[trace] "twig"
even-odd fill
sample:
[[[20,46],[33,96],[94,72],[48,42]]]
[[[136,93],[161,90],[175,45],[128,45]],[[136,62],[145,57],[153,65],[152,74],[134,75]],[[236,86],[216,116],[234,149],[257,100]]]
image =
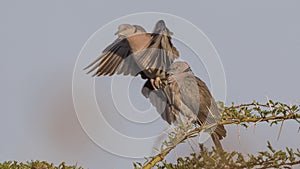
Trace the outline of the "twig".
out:
[[[280,120],[295,119],[300,118],[300,114],[296,114],[292,113],[291,114],[284,116],[272,116],[261,118],[254,118],[242,119],[244,120],[237,119],[222,121],[221,122],[208,125],[203,125],[185,134],[178,142],[178,144],[174,144],[175,145],[170,146],[165,149],[159,154],[154,157],[141,168],[144,169],[149,169],[154,166],[159,162],[163,160],[169,152],[177,146],[177,145],[193,135],[198,133],[202,131],[203,130],[212,128],[218,125],[218,124],[223,125],[235,124],[256,122],[261,121],[261,122],[266,121],[276,120]],[[246,105],[254,105],[252,104],[243,104],[243,106]],[[240,106],[235,106],[238,107],[242,107]]]
[[[300,164],[300,161],[293,161],[295,162],[290,162],[282,164],[277,165],[276,167],[279,168],[277,167],[284,166],[292,166]],[[267,166],[259,168],[257,169],[263,169],[274,168],[275,166],[271,165],[269,166]]]

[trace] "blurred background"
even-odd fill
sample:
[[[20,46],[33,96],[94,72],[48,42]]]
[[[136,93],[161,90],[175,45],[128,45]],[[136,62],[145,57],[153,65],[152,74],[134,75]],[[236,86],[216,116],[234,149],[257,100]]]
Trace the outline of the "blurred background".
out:
[[[0,145],[0,162],[11,160],[25,161],[32,160],[45,160],[57,164],[65,160],[68,164],[77,164],[86,168],[132,168],[132,162],[144,160],[118,156],[104,150],[92,141],[82,129],[75,112],[72,97],[72,75],[76,60],[81,49],[89,37],[102,26],[115,19],[132,13],[150,11],[170,13],[189,20],[204,32],[212,42],[219,54],[225,70],[227,86],[227,93],[226,104],[251,102],[255,100],[265,102],[267,98],[291,104],[300,104],[300,83],[298,67],[300,60],[300,19],[299,1],[253,1],[249,2],[229,1],[216,3],[203,1],[193,3],[150,1],[146,3],[138,1],[124,2],[111,1],[105,2],[97,1],[39,1],[35,0],[23,1],[0,1],[0,16],[1,22],[0,37],[0,72],[1,76],[0,99],[0,130],[1,134]],[[268,140],[277,148],[288,146],[294,148],[299,148],[300,136],[296,122],[292,121],[284,123],[281,138],[277,140],[279,126],[271,128],[264,124],[258,124],[256,128],[242,129],[239,141],[237,126],[226,126],[229,135],[222,142],[225,149],[229,151],[235,150],[246,153],[253,153],[265,149]],[[157,134],[156,130],[167,126],[160,118],[155,122],[155,126],[136,128],[134,132],[123,130],[126,123],[120,123],[118,118],[112,114],[103,114],[111,124],[122,133],[130,135],[137,134],[140,138],[145,133]],[[106,89],[110,90],[109,83],[110,78],[96,79],[96,90],[98,102],[103,104]],[[138,79],[133,79],[132,89],[138,88],[137,94],[129,94],[133,102],[138,99],[143,82]],[[206,70],[200,67],[196,74],[209,84]],[[179,152],[190,153],[191,149],[179,148]],[[167,158],[172,161],[177,158],[174,153]],[[139,109],[145,109],[151,105],[140,106],[145,104],[138,104]],[[106,46],[98,46],[100,52]],[[112,33],[111,42],[116,37]],[[109,113],[109,103],[105,109]],[[150,31],[153,27],[146,27]],[[105,131],[98,130],[105,135]]]

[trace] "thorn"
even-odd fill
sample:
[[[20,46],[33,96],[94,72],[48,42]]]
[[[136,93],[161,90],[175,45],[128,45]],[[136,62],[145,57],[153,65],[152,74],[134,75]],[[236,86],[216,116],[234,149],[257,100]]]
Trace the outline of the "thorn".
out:
[[[279,140],[282,130],[284,121],[283,119],[280,127],[280,130],[278,134],[277,141]]]
[[[159,149],[154,147],[153,146],[153,150],[158,153],[160,153]]]
[[[194,148],[193,145],[195,145],[195,144],[192,139],[191,138],[187,138],[188,144],[190,145],[191,149],[195,154],[196,152]],[[192,144],[193,142],[194,144]]]
[[[238,140],[240,145],[241,141],[239,140],[241,140],[240,133],[240,128],[239,124],[237,124],[238,134]]]

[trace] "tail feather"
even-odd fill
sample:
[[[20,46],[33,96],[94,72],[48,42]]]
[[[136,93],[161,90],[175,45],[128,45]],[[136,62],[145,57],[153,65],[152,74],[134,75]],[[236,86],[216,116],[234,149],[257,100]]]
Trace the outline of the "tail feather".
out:
[[[218,151],[219,150],[223,150],[223,148],[221,142],[220,142],[218,134],[214,133],[212,133],[211,136],[214,143]]]
[[[224,138],[225,136],[226,138],[226,131],[223,125],[218,125],[215,130],[214,132],[216,133],[219,139],[220,140]]]

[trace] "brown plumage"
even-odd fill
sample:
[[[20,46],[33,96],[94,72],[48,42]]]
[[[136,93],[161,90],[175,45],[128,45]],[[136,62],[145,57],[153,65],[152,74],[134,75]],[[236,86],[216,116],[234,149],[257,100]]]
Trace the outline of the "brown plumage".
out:
[[[170,124],[176,122],[176,120],[180,120],[180,115],[184,116],[185,118],[190,120],[196,122],[201,125],[204,124],[210,124],[218,122],[218,119],[220,119],[221,115],[216,103],[204,82],[194,75],[189,66],[186,62],[174,62],[170,67],[167,73],[168,73],[167,79],[159,90],[153,90],[150,85],[146,83],[142,91],[143,91],[144,96],[148,97],[153,104],[161,114],[162,118]],[[219,140],[220,140],[226,136],[226,131],[223,125],[219,125],[213,130],[209,131],[213,140],[217,148],[222,149],[222,146]]]
[[[179,57],[179,54],[177,50],[173,45],[171,41],[171,36],[172,34],[166,26],[163,20],[159,20],[156,24],[154,28],[153,33],[148,33],[141,26],[135,25],[123,24],[119,26],[117,34],[118,38],[114,42],[104,49],[102,55],[84,69],[89,69],[88,73],[94,72],[93,76],[120,74],[136,76],[136,75],[141,74],[142,78],[150,79],[154,79],[158,77],[164,78],[166,73],[166,69],[172,64],[175,58]]]

